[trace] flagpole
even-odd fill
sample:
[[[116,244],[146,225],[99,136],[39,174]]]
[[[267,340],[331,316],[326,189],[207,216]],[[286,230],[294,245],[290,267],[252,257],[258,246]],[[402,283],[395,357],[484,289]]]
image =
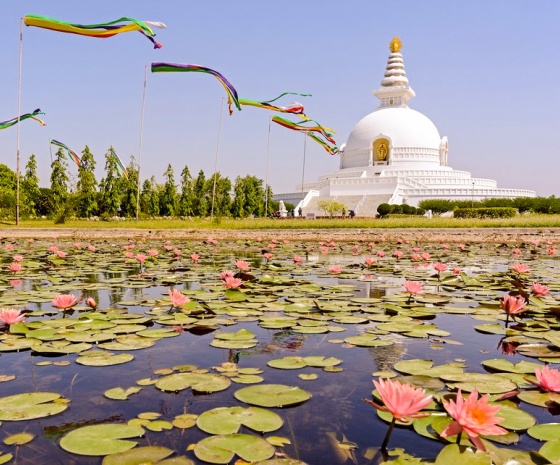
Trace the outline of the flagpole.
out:
[[[138,157],[137,183],[136,213],[136,221],[140,220],[139,219],[140,201],[140,162],[142,153],[143,137],[144,122],[145,104],[147,81],[147,71],[148,65],[145,65],[142,104],[141,111],[141,123],[139,140]]]
[[[304,189],[304,176],[305,170],[306,154],[306,150],[307,132],[304,132],[304,137],[303,158],[302,174],[301,183],[301,192],[300,209],[303,209]],[[303,213],[302,216],[303,218]]]
[[[23,18],[20,18],[20,29],[19,52],[19,67],[18,90],[18,106],[17,129],[16,166],[16,225],[19,225],[20,213],[20,138],[20,129],[21,107],[22,70],[23,42],[22,38],[23,32]]]
[[[271,118],[269,118],[268,136],[267,143],[266,161],[265,182],[265,209],[264,214],[266,219],[268,216],[268,191],[267,186],[268,182],[269,160],[270,143],[271,127]]]
[[[212,196],[211,215],[211,219],[213,219],[215,199],[216,188],[217,176],[217,171],[218,159],[220,143],[220,139],[222,119],[224,97],[222,97],[221,101],[219,122],[217,138],[217,142],[215,159],[214,174],[213,191]]]

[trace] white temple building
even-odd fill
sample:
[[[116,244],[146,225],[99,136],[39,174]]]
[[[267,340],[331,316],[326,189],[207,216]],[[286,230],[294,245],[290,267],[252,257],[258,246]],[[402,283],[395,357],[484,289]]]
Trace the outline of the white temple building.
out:
[[[506,188],[498,188],[496,180],[472,177],[470,172],[455,170],[448,165],[448,137],[441,137],[434,123],[423,114],[409,107],[408,103],[415,95],[406,76],[401,49],[402,43],[396,36],[390,43],[390,53],[381,87],[372,93],[380,100],[378,108],[358,122],[339,152],[340,166],[338,171],[319,177],[318,181],[297,186],[294,193],[276,195],[275,199],[296,204],[296,212],[301,206],[304,214],[324,215],[317,205],[319,200],[336,200],[344,204],[347,210],[354,210],[358,216],[375,216],[380,203],[417,205],[423,199],[476,200],[493,198],[535,197],[535,191]]]

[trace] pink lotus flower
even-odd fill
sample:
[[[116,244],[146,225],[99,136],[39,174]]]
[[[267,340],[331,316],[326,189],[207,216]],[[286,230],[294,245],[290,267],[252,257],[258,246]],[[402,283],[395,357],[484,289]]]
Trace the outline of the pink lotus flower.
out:
[[[402,384],[397,381],[379,379],[379,381],[372,381],[384,405],[382,406],[368,399],[362,399],[378,410],[390,412],[393,417],[391,424],[382,443],[381,449],[386,450],[396,420],[406,420],[410,418],[418,418],[426,415],[418,413],[424,408],[429,405],[432,400],[432,396],[427,394],[424,389],[407,384]]]
[[[358,251],[359,249],[359,245],[353,245],[352,248],[354,251]]]
[[[422,257],[418,254],[417,253],[413,253],[411,256],[411,260],[418,261],[416,260],[421,260]]]
[[[14,262],[18,262],[19,263],[23,261],[24,259],[25,258],[21,255],[14,255],[13,260]]]
[[[466,245],[461,243],[456,246],[461,250],[464,250],[466,246],[464,246]]]
[[[420,251],[421,249],[418,247],[413,247],[411,250],[416,253]]]
[[[158,251],[154,249],[150,249],[149,251],[148,249],[148,255],[151,257],[157,257],[158,255]]]
[[[381,258],[383,258],[385,256],[385,252],[381,250],[380,249],[377,253],[377,256]]]
[[[269,243],[267,247],[271,249],[273,249],[277,246],[276,245],[274,242],[270,242],[272,243]]]
[[[231,277],[226,277],[224,280],[224,285],[229,289],[236,289],[240,287],[243,283],[242,279]]]
[[[93,309],[94,309],[97,307],[97,303],[95,299],[91,297],[87,297],[89,298],[86,298],[85,303],[87,306]]]
[[[366,257],[364,260],[365,265],[369,267],[370,266],[374,264],[375,264],[375,260],[371,257]]]
[[[62,310],[68,309],[73,307],[79,302],[79,298],[71,294],[60,294],[54,297],[51,301],[51,305]]]
[[[9,325],[21,322],[25,320],[25,316],[21,314],[20,310],[13,308],[4,308],[0,310],[0,318],[5,324]]]
[[[454,273],[452,274],[458,275],[462,273],[460,272],[462,272],[460,268],[453,268],[452,272]]]
[[[147,258],[148,257],[144,254],[138,253],[135,258],[138,262],[143,263],[144,263]]]
[[[90,252],[94,252],[96,251],[96,247],[92,245],[88,245],[88,247],[87,247]]]
[[[51,245],[53,246],[50,246],[48,250],[52,253],[56,253],[58,251],[58,247],[55,245]]]
[[[56,254],[59,258],[65,258],[67,255],[67,253],[63,251],[59,250],[58,251],[57,249]]]
[[[77,242],[73,244],[73,247],[77,249],[80,249],[82,246],[83,245],[79,242]]]
[[[526,273],[530,271],[530,269],[527,265],[520,263],[516,263],[511,267],[512,271],[513,271],[519,274],[521,274]]]
[[[555,255],[556,251],[556,250],[553,246],[549,247],[548,252],[549,255]]]
[[[246,261],[242,260],[237,260],[235,263],[236,268],[241,271],[248,271],[250,267],[250,263]]]
[[[342,268],[340,266],[334,265],[329,268],[329,272],[333,274],[337,274],[341,272],[342,270]]]
[[[446,244],[442,244],[442,248],[446,250],[447,249],[449,249],[449,244],[445,243]]]
[[[521,253],[520,249],[517,248],[512,250],[512,254],[517,256],[521,254]]]
[[[197,263],[198,263],[198,262],[200,258],[200,256],[196,253],[192,253],[190,256],[190,257],[192,261],[192,262]]]
[[[421,256],[422,259],[428,261],[426,260],[430,260],[431,257],[429,253],[425,252],[427,253],[423,253]]]
[[[557,369],[549,368],[548,366],[544,366],[541,370],[535,367],[535,374],[539,383],[532,383],[547,391],[560,393],[560,373]]]
[[[484,395],[479,400],[477,391],[475,390],[464,400],[460,389],[457,394],[455,402],[451,400],[448,402],[443,399],[443,404],[445,409],[454,420],[442,431],[441,436],[445,437],[457,435],[463,431],[467,434],[472,443],[480,450],[485,451],[485,448],[478,435],[505,435],[508,431],[496,425],[505,419],[494,416],[500,410],[500,406],[488,404],[489,394]]]
[[[19,286],[23,284],[23,281],[20,279],[14,279],[9,281],[10,286],[15,287]]]
[[[214,238],[210,237],[207,240],[208,243],[212,245],[216,245],[218,242]]]
[[[174,250],[173,251],[174,255],[178,257],[181,255],[182,251],[181,249],[176,249]]]
[[[173,250],[173,246],[171,245],[165,245],[164,248],[167,252],[168,250],[168,252]]]
[[[398,259],[402,258],[403,254],[403,252],[399,250],[395,250],[397,251],[394,251],[392,255]]]
[[[302,263],[302,259],[301,257],[296,255],[296,256],[292,257],[294,258],[292,259],[294,264],[298,265]]]
[[[411,295],[415,295],[422,292],[424,290],[422,285],[420,282],[414,281],[404,281],[403,285],[408,293]]]
[[[230,278],[234,277],[234,273],[231,271],[227,270],[220,273],[220,278],[223,282],[224,281],[228,278]]]
[[[521,296],[516,297],[506,294],[500,302],[501,308],[505,311],[507,315],[515,315],[523,312],[528,309],[523,307],[525,307],[526,303],[525,299]]]
[[[433,266],[435,270],[439,273],[447,270],[448,266],[440,262],[438,262],[433,265]]]
[[[326,246],[321,246],[320,249],[322,254],[327,254],[329,250],[330,249]]]
[[[167,292],[169,292],[170,300],[171,298],[172,307],[179,307],[191,301],[190,300],[190,299],[179,291],[175,289],[171,289]]]
[[[263,256],[267,261],[271,259],[273,255],[272,253],[264,253]]]
[[[548,295],[550,291],[548,287],[545,285],[540,284],[536,283],[533,283],[531,287],[531,291],[535,297],[542,297]]]
[[[15,273],[21,271],[22,267],[22,266],[20,263],[14,262],[9,265],[8,266],[8,270],[11,272]]]
[[[5,249],[8,250],[13,250],[14,247],[13,244],[6,244]]]
[[[540,241],[538,240],[532,240],[531,242],[534,246],[538,246],[540,243]]]
[[[134,257],[134,253],[130,251],[126,252],[124,256],[128,259],[132,259]]]

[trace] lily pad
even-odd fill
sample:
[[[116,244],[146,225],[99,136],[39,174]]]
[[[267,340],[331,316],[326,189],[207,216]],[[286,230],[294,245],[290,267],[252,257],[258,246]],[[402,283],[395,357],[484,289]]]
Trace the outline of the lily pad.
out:
[[[46,392],[34,392],[30,393],[23,393],[0,398],[0,420],[11,421],[19,421],[46,417],[60,413],[67,409],[68,405],[59,394]]]
[[[527,432],[530,436],[536,439],[543,441],[557,440],[560,436],[560,423],[549,423],[545,424],[541,424],[530,427]]]
[[[121,354],[103,353],[99,353],[94,356],[82,355],[76,359],[76,363],[88,366],[109,366],[121,364],[129,362],[133,360],[134,356],[130,354],[123,353]]]
[[[283,407],[301,403],[311,398],[311,394],[297,387],[277,384],[261,384],[240,389],[233,394],[239,400],[246,403],[263,407]]]
[[[126,390],[120,387],[110,389],[104,392],[105,397],[115,400],[127,400],[130,395],[140,392],[142,388],[138,387],[131,387]]]
[[[94,456],[102,456],[121,452],[132,449],[138,442],[125,440],[129,438],[139,437],[143,435],[144,431],[142,427],[122,424],[103,424],[87,426],[72,431],[65,435],[60,442],[60,446],[65,450],[69,452],[81,455]]]
[[[197,373],[188,372],[184,373],[177,373],[163,377],[156,382],[156,387],[163,391],[177,392],[191,387],[193,391],[210,393],[225,390],[230,386],[231,382],[229,378],[219,375],[204,373]]]
[[[271,411],[257,407],[251,407],[245,408],[237,406],[235,407],[225,407],[213,409],[205,412],[198,416],[196,423],[199,428],[208,433],[213,434],[232,434],[237,433],[242,425],[262,433],[272,432],[280,428],[283,424],[282,418],[277,414]]]
[[[102,460],[102,465],[144,465],[148,464],[157,465],[193,465],[192,461],[183,456],[166,459],[175,452],[170,449],[160,446],[146,446],[130,449],[130,450],[114,454],[108,455]]]
[[[34,435],[31,434],[26,432],[16,434],[6,437],[3,441],[5,445],[22,445],[26,444],[30,442],[34,439]]]
[[[274,455],[275,449],[272,445],[265,440],[256,436],[244,434],[234,434],[230,435],[221,435],[213,436],[204,439],[195,445],[194,452],[197,458],[206,462],[217,464],[227,464],[237,455],[246,462],[254,462],[268,459]]]

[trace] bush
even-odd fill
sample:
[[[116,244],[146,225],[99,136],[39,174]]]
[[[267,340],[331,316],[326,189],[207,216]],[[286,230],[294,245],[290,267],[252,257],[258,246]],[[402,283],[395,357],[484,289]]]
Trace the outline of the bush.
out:
[[[391,209],[390,213],[393,214],[403,214],[403,207],[402,205],[394,204],[395,205],[391,205]]]
[[[391,205],[390,205],[387,203],[382,203],[377,207],[377,211],[380,217],[384,217],[388,215],[391,211]]]
[[[510,218],[516,216],[518,212],[515,208],[507,207],[492,207],[488,208],[458,208],[454,209],[454,217],[457,218]]]

